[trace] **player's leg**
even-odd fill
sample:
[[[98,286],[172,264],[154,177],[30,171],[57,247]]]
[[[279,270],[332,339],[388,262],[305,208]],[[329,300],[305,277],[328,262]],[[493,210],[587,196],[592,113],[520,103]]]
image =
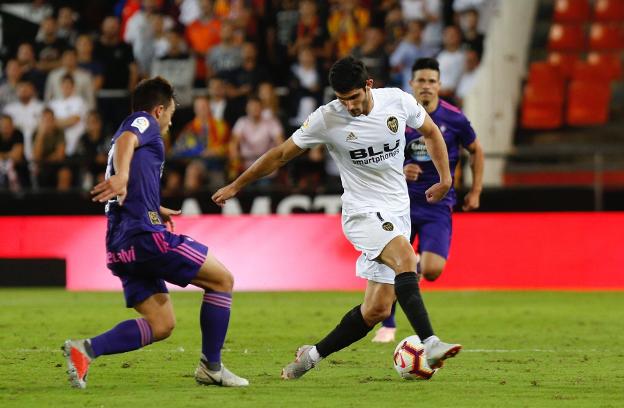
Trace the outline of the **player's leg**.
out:
[[[297,351],[295,361],[286,366],[282,371],[282,379],[295,379],[300,377],[310,370],[324,358],[350,345],[366,336],[374,326],[388,316],[394,299],[394,290],[391,284],[380,283],[369,280],[364,298],[364,302],[347,312],[337,326],[323,339],[313,346],[307,345],[300,347]]]
[[[419,235],[419,251],[421,255],[420,265],[422,274],[425,279],[429,281],[434,281],[442,274],[448,257],[451,242],[452,232],[452,211],[448,205],[435,205],[429,207],[422,212],[422,217]]]
[[[425,345],[429,363],[432,368],[440,367],[444,359],[457,355],[462,345],[442,343],[434,334],[424,302],[421,295],[416,274],[416,268],[418,259],[409,241],[403,236],[398,236],[389,242],[379,256],[380,261],[395,271],[395,291],[397,299],[412,326]]]
[[[196,276],[190,283],[196,286],[202,288],[204,292],[200,313],[200,323],[202,335],[202,352],[201,359],[195,374],[195,378],[199,383],[207,385],[238,386],[245,386],[249,384],[247,380],[237,376],[228,370],[221,362],[221,352],[229,324],[234,280],[232,275],[226,267],[212,254],[208,253]]]
[[[123,353],[144,347],[152,343],[169,337],[175,325],[175,317],[169,296],[166,292],[166,288],[163,281],[146,280],[138,278],[134,279],[122,279],[124,286],[124,290],[129,307],[133,306],[141,314],[141,318],[123,321],[108,331],[89,339],[67,340],[62,347],[67,361],[69,378],[72,385],[77,388],[85,388],[89,365],[97,357],[104,355]],[[133,299],[141,299],[137,304],[132,303]]]
[[[420,264],[422,275],[427,281],[435,281],[442,273],[444,269],[446,263],[446,259],[440,255],[436,253],[427,251],[423,251],[421,255],[421,259]]]

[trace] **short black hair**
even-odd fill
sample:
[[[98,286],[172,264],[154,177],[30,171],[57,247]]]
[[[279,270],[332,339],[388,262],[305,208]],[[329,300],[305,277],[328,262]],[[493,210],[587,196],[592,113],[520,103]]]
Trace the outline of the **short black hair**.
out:
[[[329,82],[334,91],[342,93],[350,92],[355,89],[364,88],[369,77],[366,67],[362,61],[356,59],[352,56],[347,56],[335,62],[332,66],[329,73]]]
[[[160,105],[167,107],[175,97],[174,90],[171,84],[165,79],[159,76],[142,80],[136,87],[132,93],[132,108],[133,112],[143,111],[148,112]]]
[[[440,71],[439,66],[439,62],[434,58],[421,58],[416,60],[412,67],[412,74],[416,71],[424,69],[428,69],[437,71],[439,73]]]

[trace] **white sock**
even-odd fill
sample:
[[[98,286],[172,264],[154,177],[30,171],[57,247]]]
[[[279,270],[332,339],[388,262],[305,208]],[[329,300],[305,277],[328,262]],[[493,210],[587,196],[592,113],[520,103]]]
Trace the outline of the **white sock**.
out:
[[[426,339],[423,342],[423,344],[427,345],[429,342],[436,341],[436,340],[439,341],[439,338],[437,336],[433,335],[431,336],[430,336]]]
[[[315,364],[322,360],[322,358],[319,353],[315,345],[309,351],[309,355],[311,359]]]

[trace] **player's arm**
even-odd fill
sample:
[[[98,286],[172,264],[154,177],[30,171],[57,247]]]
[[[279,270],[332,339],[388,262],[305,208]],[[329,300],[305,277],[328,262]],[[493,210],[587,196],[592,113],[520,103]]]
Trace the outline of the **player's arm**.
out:
[[[440,182],[433,185],[425,192],[427,201],[433,203],[440,201],[448,192],[452,185],[452,179],[450,171],[447,148],[443,137],[438,127],[428,115],[426,115],[423,125],[418,129],[424,138],[427,150],[435,166],[440,178]]]
[[[483,150],[478,140],[476,138],[475,141],[466,148],[470,154],[470,166],[472,173],[472,185],[470,190],[464,198],[464,203],[462,207],[465,212],[479,208],[480,204],[480,196],[482,189],[482,185],[484,165],[484,155]]]
[[[212,200],[219,205],[224,205],[226,200],[235,196],[244,186],[265,176],[270,174],[304,152],[305,150],[296,145],[290,137],[283,143],[273,148],[268,151],[258,159],[234,181],[228,185],[220,189],[212,196]]]
[[[96,185],[91,191],[93,201],[105,202],[116,197],[117,197],[119,205],[123,205],[127,192],[126,188],[129,178],[130,164],[135,150],[139,145],[138,137],[132,132],[126,131],[121,134],[119,138],[115,141],[114,146],[113,161],[115,172],[111,177]]]

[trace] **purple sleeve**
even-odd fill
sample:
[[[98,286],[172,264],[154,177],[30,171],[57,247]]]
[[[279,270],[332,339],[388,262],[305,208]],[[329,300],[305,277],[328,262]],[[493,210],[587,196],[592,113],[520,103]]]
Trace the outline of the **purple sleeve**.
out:
[[[144,145],[159,137],[160,135],[160,130],[158,124],[154,118],[148,115],[140,115],[126,121],[123,125],[121,129],[122,132],[128,131],[134,133],[138,138],[140,146]]]
[[[476,140],[476,135],[474,130],[472,127],[470,121],[466,117],[462,115],[462,121],[460,124],[461,129],[460,136],[460,141],[463,147],[467,148],[469,146]]]

